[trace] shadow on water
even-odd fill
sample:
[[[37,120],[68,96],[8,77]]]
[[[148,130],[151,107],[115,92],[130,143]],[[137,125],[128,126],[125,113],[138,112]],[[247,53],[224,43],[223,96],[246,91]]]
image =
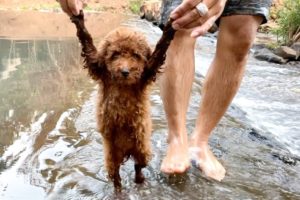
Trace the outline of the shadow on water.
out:
[[[154,87],[151,97],[154,128],[152,139],[153,157],[150,164],[144,171],[146,178],[145,184],[138,185],[133,182],[134,177],[133,162],[129,161],[120,169],[124,188],[120,194],[115,194],[112,185],[107,179],[103,161],[103,152],[101,138],[96,131],[95,113],[96,91],[95,84],[90,81],[80,63],[80,49],[76,39],[26,40],[17,40],[2,38],[0,42],[0,89],[0,199],[300,199],[300,185],[299,158],[293,156],[279,143],[271,136],[260,130],[256,130],[245,116],[245,112],[235,105],[231,107],[216,129],[210,143],[214,152],[227,168],[227,177],[220,183],[206,179],[196,168],[192,167],[184,176],[166,176],[159,171],[161,161],[165,153],[167,128],[159,93],[158,86]],[[200,98],[200,92],[203,76],[197,72],[191,98],[191,104],[188,114],[187,125],[190,132],[192,130]],[[161,33],[149,24],[138,20],[132,20],[125,24],[129,26],[133,26],[144,31],[153,46]],[[212,57],[208,57],[200,61],[208,64]],[[213,40],[202,40],[213,46]]]

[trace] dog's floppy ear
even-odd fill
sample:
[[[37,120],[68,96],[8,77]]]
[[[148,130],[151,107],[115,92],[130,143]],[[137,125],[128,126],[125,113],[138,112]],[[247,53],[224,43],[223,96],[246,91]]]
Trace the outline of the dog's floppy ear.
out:
[[[152,49],[148,46],[146,50],[146,56],[148,62],[151,57],[152,53]]]

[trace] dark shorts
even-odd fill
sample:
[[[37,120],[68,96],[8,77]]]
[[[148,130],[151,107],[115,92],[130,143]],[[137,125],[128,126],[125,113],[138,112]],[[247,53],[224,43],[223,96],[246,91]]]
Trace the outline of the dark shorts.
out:
[[[272,1],[273,0],[228,0],[221,16],[240,15],[255,15],[262,16],[263,18],[263,22],[261,23],[266,23],[269,15],[269,9],[271,5]],[[166,23],[172,10],[174,10],[177,6],[181,4],[182,0],[163,0],[162,4],[161,15],[161,19],[160,24],[163,25]]]

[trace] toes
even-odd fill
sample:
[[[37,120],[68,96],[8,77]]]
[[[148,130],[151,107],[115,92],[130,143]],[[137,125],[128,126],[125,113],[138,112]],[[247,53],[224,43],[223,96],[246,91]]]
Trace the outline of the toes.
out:
[[[162,163],[161,170],[162,172],[168,174],[172,174],[173,173],[173,169],[171,165],[163,164]]]
[[[225,177],[225,173],[221,172],[217,172],[219,173],[207,174],[206,176],[213,179],[218,181],[221,182],[224,178]]]
[[[186,163],[179,163],[175,164],[175,165],[173,169],[174,172],[177,173],[184,173],[189,167],[190,166]]]
[[[171,168],[168,164],[168,162],[164,159],[162,163],[161,168],[160,170],[164,173],[168,173],[167,174],[171,173],[172,169]]]
[[[182,173],[183,173],[189,168],[189,164],[188,162],[182,163],[172,163],[172,162],[165,164],[165,163],[164,161],[161,167],[161,171],[167,174]]]
[[[200,169],[202,170],[206,177],[219,181],[219,182],[224,179],[226,172],[227,171],[223,168],[224,167],[218,164],[217,164],[212,168],[205,166],[201,167]]]

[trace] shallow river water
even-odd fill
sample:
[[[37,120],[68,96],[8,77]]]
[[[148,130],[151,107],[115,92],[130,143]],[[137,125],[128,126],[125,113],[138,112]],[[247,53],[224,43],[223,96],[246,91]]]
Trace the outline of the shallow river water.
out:
[[[80,47],[76,38],[64,38],[30,39],[25,40],[6,38],[0,38],[0,192],[0,199],[23,199],[27,200],[52,199],[300,199],[300,77],[300,68],[274,65],[250,58],[242,86],[234,101],[214,132],[210,142],[213,151],[228,170],[226,177],[222,182],[207,180],[196,168],[191,167],[186,174],[179,176],[168,176],[161,173],[159,168],[166,149],[166,140],[167,128],[161,100],[159,96],[159,88],[155,86],[151,95],[153,127],[152,145],[153,149],[153,157],[148,167],[143,171],[146,177],[145,183],[140,185],[134,183],[133,161],[128,161],[121,169],[123,188],[121,193],[116,194],[111,183],[107,179],[103,161],[103,151],[101,137],[96,131],[95,112],[96,93],[97,88],[82,68],[80,58]],[[203,78],[212,59],[215,46],[214,36],[198,39],[196,51],[196,73],[187,120],[188,131],[192,131],[201,97],[200,92]],[[132,18],[122,25],[134,27],[145,33],[150,43],[154,46],[161,32],[149,23]]]

